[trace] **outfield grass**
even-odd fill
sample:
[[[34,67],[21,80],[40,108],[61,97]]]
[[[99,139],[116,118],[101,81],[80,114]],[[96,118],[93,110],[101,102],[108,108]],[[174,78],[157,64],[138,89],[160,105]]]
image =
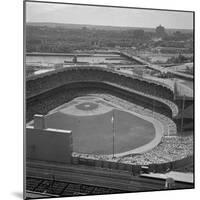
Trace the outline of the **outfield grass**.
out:
[[[63,129],[72,130],[73,140],[73,148],[75,152],[85,153],[100,154],[112,154],[113,150],[113,135],[111,119],[112,117],[113,111],[110,111],[103,114],[98,115],[86,116],[78,116],[67,114],[61,111],[56,112],[51,114],[46,117],[46,123],[47,127],[52,128],[56,128]],[[115,118],[114,122],[115,126],[115,153],[120,153],[132,150],[148,143],[155,138],[155,130],[153,124],[134,115],[130,113],[115,109]]]

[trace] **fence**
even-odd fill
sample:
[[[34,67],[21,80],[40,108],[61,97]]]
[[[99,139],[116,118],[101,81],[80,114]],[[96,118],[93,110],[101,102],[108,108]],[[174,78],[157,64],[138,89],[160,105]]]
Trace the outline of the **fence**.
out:
[[[192,163],[193,161],[193,156],[188,156],[188,157],[178,160],[170,162],[157,164],[141,165],[135,165],[127,163],[125,163],[117,161],[113,161],[99,160],[80,157],[72,157],[72,161],[71,159],[72,164],[77,165],[83,165],[96,167],[103,168],[118,170],[122,170],[131,172],[134,174],[139,174],[143,172],[150,172],[159,173],[175,169],[179,168]]]

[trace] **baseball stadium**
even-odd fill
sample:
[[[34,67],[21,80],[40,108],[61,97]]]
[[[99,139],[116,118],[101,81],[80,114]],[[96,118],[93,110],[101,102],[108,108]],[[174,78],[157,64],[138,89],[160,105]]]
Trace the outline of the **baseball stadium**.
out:
[[[84,65],[63,68],[34,76],[27,77],[26,82],[26,143],[27,171],[26,188],[30,195],[36,194],[40,197],[41,193],[45,196],[68,196],[115,193],[139,191],[162,190],[165,179],[153,175],[158,174],[164,174],[171,171],[182,172],[193,172],[193,133],[193,118],[187,116],[187,108],[193,108],[193,99],[177,96],[177,88],[157,81],[123,73],[112,69],[98,66]],[[177,179],[175,189],[188,188],[194,188],[193,181],[187,182]],[[182,135],[184,129],[188,134]],[[112,183],[108,182],[112,177]],[[49,183],[51,187],[46,187]],[[150,178],[149,174],[153,174]]]

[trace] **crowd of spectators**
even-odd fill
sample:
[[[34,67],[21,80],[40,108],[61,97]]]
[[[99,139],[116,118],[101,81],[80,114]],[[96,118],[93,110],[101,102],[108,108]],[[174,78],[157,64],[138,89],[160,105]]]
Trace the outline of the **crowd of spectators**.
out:
[[[128,155],[123,157],[116,157],[112,158],[105,155],[101,155],[83,154],[75,152],[73,153],[73,157],[76,157],[88,159],[101,160],[120,163],[129,164],[137,166],[145,166],[156,164],[163,164],[175,162],[180,161],[180,163],[182,159],[190,158],[193,154],[193,138],[192,136],[182,137],[176,136],[172,136],[170,137],[163,137],[160,143],[156,147],[149,151],[145,153]],[[187,171],[191,171],[191,167],[189,167],[179,166],[180,169],[183,168]]]
[[[150,151],[140,155],[134,155],[120,159],[123,161],[127,163],[131,163],[135,164],[144,165],[166,163],[178,160],[180,160],[189,156],[193,155],[193,136],[183,137],[173,136],[175,137],[163,137],[161,143],[153,149]]]
[[[50,111],[55,108],[71,100],[76,97],[80,96],[81,94],[81,92],[79,88],[76,89],[76,88],[69,90],[64,89],[66,88],[61,88],[57,89],[47,93],[36,96],[38,97],[32,98],[26,102],[27,106],[26,111],[26,120],[27,122],[33,119],[34,114],[41,114],[45,115]]]
[[[133,99],[133,94],[131,98],[127,96],[128,93],[122,89],[129,89],[136,94],[148,97],[150,102],[143,100],[145,101],[140,100],[143,98],[136,99],[136,96],[133,101],[137,101],[144,106],[150,109],[154,109],[158,112],[165,113],[165,115],[173,117],[178,114],[178,108],[174,102],[173,104],[172,97],[172,91],[168,89],[161,86],[136,79],[132,77],[127,77],[124,75],[120,75],[120,74],[102,70],[97,69],[99,68],[91,69],[81,69],[71,68],[71,70],[61,70],[60,72],[48,74],[35,79],[28,79],[26,86],[26,95],[27,101],[35,96],[39,99],[37,103],[40,108],[40,112],[48,110],[54,106],[46,106],[50,100],[45,98],[41,98],[37,97],[37,96],[52,90],[55,93],[59,93],[59,88],[71,83],[77,83],[82,81],[90,83],[90,81],[94,81],[100,83],[105,83],[113,85],[117,87],[121,87],[121,93],[125,93],[122,96],[130,101]],[[57,99],[56,102],[60,102],[63,103],[62,98],[67,99],[69,97],[61,97],[61,100]],[[157,108],[161,101],[165,106],[159,106],[158,110]],[[91,87],[93,84],[87,85]],[[33,103],[31,108],[33,111]],[[27,106],[28,109],[31,106]],[[42,108],[44,107],[49,107],[47,108]],[[53,101],[51,98],[50,101]],[[58,90],[58,92],[54,91]],[[56,107],[58,104],[56,103]],[[44,102],[48,101],[47,103]],[[154,106],[154,108],[151,107]]]
[[[54,89],[31,98],[27,99],[27,112],[26,117],[27,121],[31,120],[34,114],[46,114],[51,110],[71,100],[76,97],[91,93],[103,93],[108,92],[106,93],[111,94],[120,98],[139,105],[143,107],[147,110],[154,110],[155,112],[162,113],[163,115],[171,117],[171,109],[158,101],[157,102],[148,98],[132,93],[127,92],[122,89],[120,91],[119,89],[112,86],[107,86],[106,83],[103,87],[101,83],[97,84],[81,83],[73,83],[71,84],[65,85],[59,88]]]
[[[47,73],[47,74],[42,76],[36,77],[32,79],[28,77],[26,84],[26,94],[28,98],[48,90],[67,84],[71,82],[84,81],[94,81],[103,82],[103,81],[112,83],[127,87],[143,93],[162,98],[170,100],[173,100],[173,93],[170,89],[163,86],[157,83],[154,83],[150,81],[140,78],[122,74],[119,72],[115,72],[109,69],[102,68],[98,67],[82,67],[84,66],[75,68],[76,67],[69,68]]]

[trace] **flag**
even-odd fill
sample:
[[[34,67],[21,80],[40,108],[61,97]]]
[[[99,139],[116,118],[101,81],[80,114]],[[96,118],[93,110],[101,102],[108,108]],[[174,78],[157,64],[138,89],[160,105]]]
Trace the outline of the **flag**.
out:
[[[114,122],[114,109],[113,112],[111,119],[112,126],[113,138],[113,157],[114,159],[115,149],[115,135]]]
[[[111,122],[114,123],[114,116],[112,114]]]
[[[112,116],[111,120],[113,131],[113,138],[115,136],[114,123],[115,118],[114,117],[114,110]]]

